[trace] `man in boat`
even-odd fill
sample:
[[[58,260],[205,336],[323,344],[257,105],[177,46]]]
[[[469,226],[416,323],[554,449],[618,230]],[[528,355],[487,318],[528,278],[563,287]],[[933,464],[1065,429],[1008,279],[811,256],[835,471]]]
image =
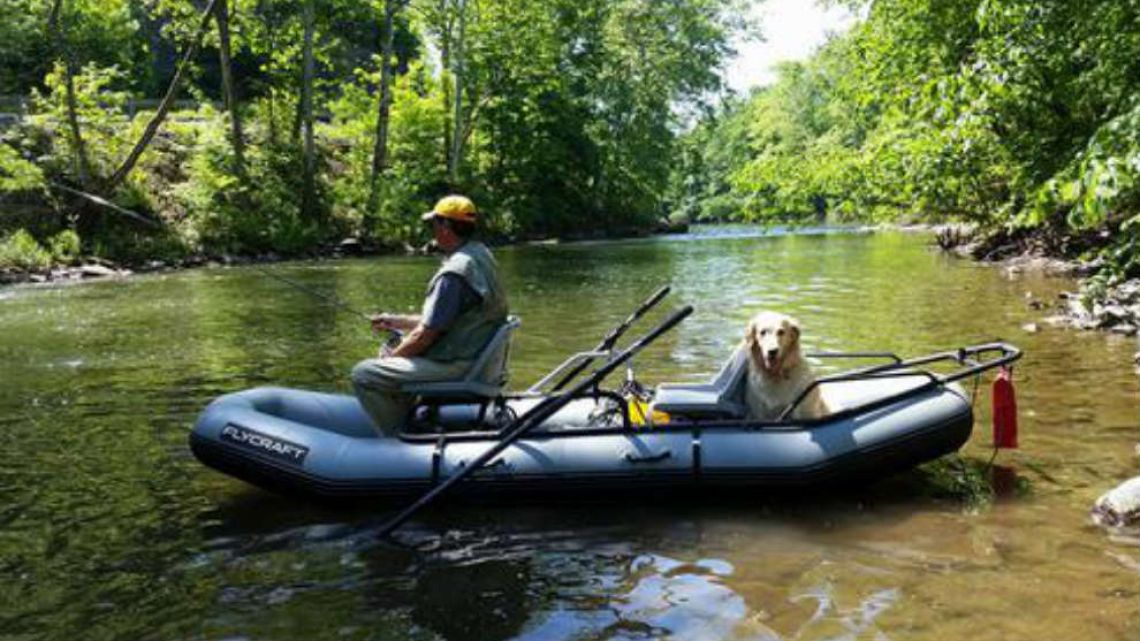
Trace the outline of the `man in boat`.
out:
[[[446,254],[441,266],[430,282],[421,315],[377,314],[372,319],[373,329],[407,332],[396,347],[382,347],[378,358],[362,360],[352,370],[352,380],[357,397],[382,435],[393,436],[401,430],[411,409],[412,397],[399,391],[405,383],[454,380],[463,377],[473,360],[507,318],[508,304],[495,259],[487,247],[472,237],[477,227],[478,215],[474,203],[464,196],[452,195],[439,200],[422,218],[430,223],[435,243]]]

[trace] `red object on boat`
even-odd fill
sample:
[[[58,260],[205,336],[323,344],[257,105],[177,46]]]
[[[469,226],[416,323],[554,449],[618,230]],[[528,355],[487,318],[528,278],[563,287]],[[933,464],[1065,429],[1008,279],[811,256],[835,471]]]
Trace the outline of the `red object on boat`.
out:
[[[1017,407],[1011,369],[1003,366],[992,384],[992,411],[994,447],[1014,449],[1018,447]]]

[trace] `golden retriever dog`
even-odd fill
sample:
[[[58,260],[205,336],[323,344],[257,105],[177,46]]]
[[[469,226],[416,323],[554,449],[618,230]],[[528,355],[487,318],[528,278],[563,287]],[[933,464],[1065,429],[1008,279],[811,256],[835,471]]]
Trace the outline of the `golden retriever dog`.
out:
[[[776,420],[815,379],[809,365],[803,358],[800,351],[800,327],[796,320],[784,314],[768,311],[757,313],[748,323],[742,347],[747,353],[748,372],[745,397],[749,420]],[[817,386],[804,398],[791,415],[791,419],[798,420],[819,418],[831,413]]]

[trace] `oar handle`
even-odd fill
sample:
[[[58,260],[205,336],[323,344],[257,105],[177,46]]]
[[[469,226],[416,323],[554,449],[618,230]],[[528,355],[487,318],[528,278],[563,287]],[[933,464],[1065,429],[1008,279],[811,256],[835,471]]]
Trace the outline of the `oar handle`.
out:
[[[596,351],[602,351],[611,349],[621,335],[625,333],[633,323],[655,306],[666,296],[671,292],[671,286],[665,285],[660,288],[637,308],[623,323],[616,327],[603,339]]]
[[[600,352],[611,350],[621,336],[641,317],[660,302],[671,290],[671,286],[665,285],[660,288],[646,300],[624,321],[609,332],[602,340],[593,351]],[[588,367],[593,359],[588,357],[566,374],[551,388],[551,392],[556,392],[564,387]]]
[[[383,525],[378,531],[379,537],[387,536],[434,499],[490,461],[535,426],[539,425],[591,386],[596,384],[611,372],[692,313],[692,306],[686,306],[676,312],[654,330],[631,345],[566,393],[548,397],[514,421],[501,440]]]

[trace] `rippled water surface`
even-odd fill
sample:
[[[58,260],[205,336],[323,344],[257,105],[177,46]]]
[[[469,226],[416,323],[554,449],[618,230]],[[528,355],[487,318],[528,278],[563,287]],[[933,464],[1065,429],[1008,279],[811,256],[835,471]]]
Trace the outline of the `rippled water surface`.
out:
[[[267,383],[347,392],[351,364],[376,348],[362,323],[249,268],[205,270],[62,288],[0,291],[0,639],[804,639],[1135,639],[1140,637],[1140,548],[1114,542],[1087,523],[1086,511],[1098,494],[1140,471],[1140,379],[1132,369],[1136,340],[1048,329],[1030,334],[1021,328],[1043,314],[1028,308],[1027,297],[1049,301],[1073,283],[955,261],[929,249],[923,235],[834,233],[769,234],[737,227],[671,239],[498,249],[514,311],[524,319],[511,363],[515,385],[527,385],[572,351],[588,348],[660,284],[673,284],[672,306],[695,304],[694,316],[636,360],[644,381],[697,380],[712,373],[738,340],[747,317],[761,308],[778,308],[800,317],[809,349],[888,349],[907,356],[1003,336],[1027,352],[1017,372],[1023,448],[998,457],[993,502],[970,500],[940,473],[927,467],[874,485],[800,496],[676,497],[659,493],[624,500],[455,505],[433,510],[411,523],[392,546],[374,535],[391,505],[332,509],[276,497],[202,467],[189,454],[185,436],[197,413],[215,395]],[[269,267],[364,309],[410,310],[418,306],[436,258],[385,258]],[[975,433],[960,464],[980,470],[990,453],[988,394],[982,391]]]

